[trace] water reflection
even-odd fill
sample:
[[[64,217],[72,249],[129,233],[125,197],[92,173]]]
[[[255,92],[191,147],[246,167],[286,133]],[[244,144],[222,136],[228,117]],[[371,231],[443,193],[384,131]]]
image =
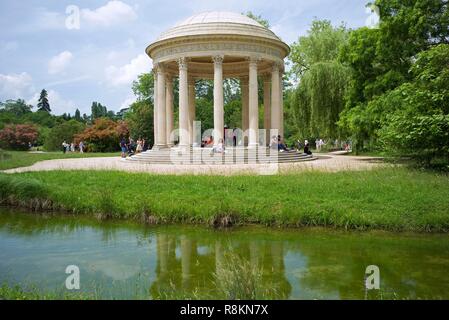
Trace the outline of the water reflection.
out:
[[[217,290],[214,275],[224,273],[229,266],[226,259],[230,256],[238,257],[236,263],[246,262],[253,268],[261,271],[262,277],[261,285],[273,291],[278,299],[350,299],[379,298],[379,292],[365,292],[363,280],[366,266],[374,264],[380,267],[382,295],[386,298],[449,298],[449,276],[447,272],[449,265],[449,237],[445,235],[395,235],[387,233],[349,233],[320,230],[277,230],[254,227],[228,231],[215,231],[206,228],[187,226],[168,226],[146,227],[126,222],[106,222],[100,223],[80,217],[53,217],[49,218],[16,213],[0,212],[0,280],[16,283],[32,282],[43,288],[57,289],[61,287],[65,278],[64,269],[69,263],[80,266],[85,291],[93,290],[93,286],[103,288],[103,297],[136,297],[157,299],[176,298],[224,298]]]

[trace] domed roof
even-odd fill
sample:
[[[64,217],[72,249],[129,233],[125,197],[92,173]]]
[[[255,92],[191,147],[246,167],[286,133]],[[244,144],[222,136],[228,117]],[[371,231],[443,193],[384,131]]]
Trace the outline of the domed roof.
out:
[[[262,25],[256,21],[248,17],[238,13],[221,11],[213,11],[209,12],[203,12],[192,16],[182,21],[175,25],[175,27],[194,24],[207,23],[235,23],[252,25],[262,27]]]
[[[238,35],[263,38],[272,40],[281,41],[273,32],[256,21],[244,15],[238,13],[221,11],[212,11],[210,12],[205,12],[194,15],[178,23],[173,27],[160,35],[156,42],[176,38],[190,36],[213,35]]]

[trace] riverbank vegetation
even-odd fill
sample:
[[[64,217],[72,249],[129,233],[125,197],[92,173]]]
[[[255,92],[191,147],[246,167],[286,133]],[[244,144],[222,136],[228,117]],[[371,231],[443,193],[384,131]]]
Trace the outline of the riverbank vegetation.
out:
[[[136,219],[145,223],[179,223],[208,224],[215,227],[254,223],[272,226],[291,226],[295,227],[318,226],[359,230],[380,229],[398,231],[449,232],[449,180],[447,175],[424,172],[402,168],[386,168],[372,171],[331,173],[317,172],[289,173],[289,175],[263,176],[236,176],[228,177],[206,176],[170,176],[116,172],[70,171],[37,172],[9,175],[0,175],[0,200],[3,205],[20,206],[35,211],[51,210],[90,215],[100,218]]]

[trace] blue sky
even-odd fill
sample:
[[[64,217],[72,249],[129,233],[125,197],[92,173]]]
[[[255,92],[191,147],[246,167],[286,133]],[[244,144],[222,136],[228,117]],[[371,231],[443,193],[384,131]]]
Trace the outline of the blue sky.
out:
[[[239,12],[251,11],[269,20],[272,30],[289,44],[297,40],[300,35],[304,35],[314,18],[329,19],[336,25],[345,22],[348,27],[355,28],[365,25],[368,15],[365,8],[366,0],[193,0],[160,0],[156,1],[142,0],[92,0],[88,1],[36,0],[1,0],[0,5],[0,100],[22,98],[35,105],[40,90],[45,87],[49,93],[50,103],[55,114],[69,113],[73,114],[76,108],[89,114],[92,101],[98,101],[116,112],[134,100],[131,88],[131,84],[138,74],[152,70],[152,62],[145,54],[144,50],[159,34],[179,21],[199,12],[219,10]],[[68,6],[76,6],[80,11],[79,28],[72,28],[71,20],[66,11]]]

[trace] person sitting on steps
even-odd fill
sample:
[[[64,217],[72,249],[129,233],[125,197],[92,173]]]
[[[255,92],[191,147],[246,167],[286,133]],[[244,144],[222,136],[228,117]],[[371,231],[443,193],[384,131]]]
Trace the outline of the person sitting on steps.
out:
[[[288,153],[289,149],[286,146],[283,139],[282,139],[281,135],[278,135],[278,151],[282,152],[287,151]]]
[[[305,140],[304,147],[304,153],[308,155],[312,155],[312,153],[309,148],[309,144],[308,140]]]

